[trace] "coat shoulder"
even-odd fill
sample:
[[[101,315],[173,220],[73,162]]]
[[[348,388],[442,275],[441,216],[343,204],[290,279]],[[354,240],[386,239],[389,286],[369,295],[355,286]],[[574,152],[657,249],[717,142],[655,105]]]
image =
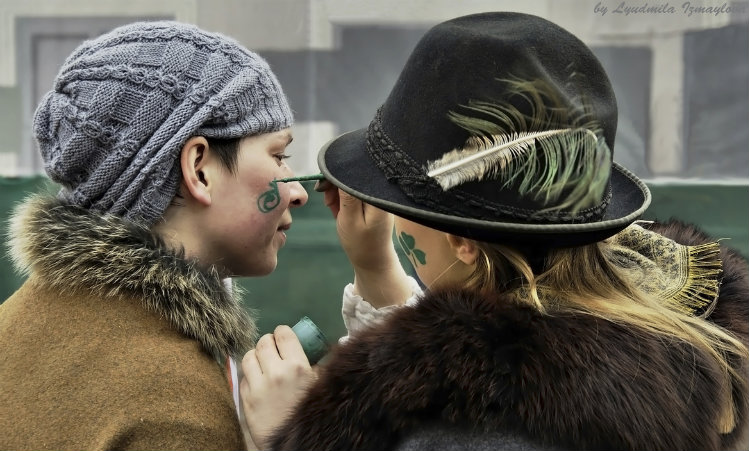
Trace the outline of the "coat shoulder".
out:
[[[244,443],[225,371],[196,341],[181,334],[156,313],[143,309],[139,300],[121,297],[104,301],[97,296],[59,292],[38,282],[33,275],[4,305],[0,324],[7,320],[19,327],[0,330],[0,343],[14,341],[4,354],[8,364],[0,366],[0,391],[8,394],[0,408],[0,417],[13,418],[13,434],[0,438],[0,448],[11,449],[21,445],[42,448],[44,443],[59,449],[203,449],[241,449]],[[55,430],[66,430],[64,435],[51,433],[51,428],[40,428],[38,424],[55,424]],[[40,391],[48,395],[39,398]]]

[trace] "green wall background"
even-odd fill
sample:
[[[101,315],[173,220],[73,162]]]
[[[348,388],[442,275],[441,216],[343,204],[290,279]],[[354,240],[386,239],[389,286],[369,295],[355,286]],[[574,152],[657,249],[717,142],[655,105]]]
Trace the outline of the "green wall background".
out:
[[[306,315],[316,322],[331,342],[345,333],[340,313],[342,289],[344,285],[352,280],[353,274],[338,243],[332,216],[322,202],[322,196],[311,189],[312,184],[305,184],[310,196],[307,206],[293,211],[294,220],[286,245],[279,253],[279,263],[275,272],[263,278],[241,278],[236,281],[244,291],[244,305],[255,313],[261,333],[271,332],[277,324],[293,324],[302,316]],[[663,183],[649,183],[654,201],[642,219],[664,220],[674,217],[699,225],[716,238],[728,238],[725,243],[749,258],[749,184]],[[41,190],[54,192],[54,185],[43,176],[14,178],[0,177],[0,218],[4,237],[7,230],[7,221],[15,204],[30,194]],[[5,245],[0,258],[0,302],[4,301],[22,283],[23,278],[14,272]],[[413,271],[406,259],[401,259],[408,271]]]

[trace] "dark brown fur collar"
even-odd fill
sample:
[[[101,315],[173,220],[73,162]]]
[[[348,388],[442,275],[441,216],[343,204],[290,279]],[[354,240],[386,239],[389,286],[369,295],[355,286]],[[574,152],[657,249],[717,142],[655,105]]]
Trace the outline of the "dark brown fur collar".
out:
[[[401,309],[386,322],[364,332],[334,352],[316,384],[293,415],[277,433],[273,449],[390,450],[411,431],[439,424],[501,432],[544,446],[552,445],[575,449],[641,449],[662,450],[735,448],[747,434],[747,391],[737,387],[733,388],[741,426],[729,435],[718,434],[718,388],[715,382],[716,366],[704,354],[682,343],[665,341],[588,315],[563,313],[545,316],[525,307],[514,305],[501,296],[483,297],[463,290],[431,292],[415,307]],[[726,261],[723,291],[713,316],[728,324],[746,343],[749,314],[746,262],[734,256]],[[746,370],[746,362],[737,365]]]
[[[238,291],[228,292],[216,271],[203,269],[193,261],[185,260],[183,255],[167,248],[161,240],[148,230],[115,216],[96,214],[84,209],[69,205],[51,197],[36,195],[18,206],[15,211],[9,232],[11,254],[17,270],[23,274],[36,273],[49,283],[59,287],[87,288],[104,299],[120,295],[142,298],[145,307],[160,313],[184,334],[198,340],[206,350],[216,356],[240,355],[252,346],[255,336],[255,325],[240,304]]]

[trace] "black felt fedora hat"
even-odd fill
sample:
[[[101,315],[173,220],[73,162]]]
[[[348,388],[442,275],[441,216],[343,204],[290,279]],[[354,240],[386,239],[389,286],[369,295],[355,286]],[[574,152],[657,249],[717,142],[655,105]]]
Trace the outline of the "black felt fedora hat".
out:
[[[444,22],[431,28],[416,45],[389,96],[368,127],[343,134],[324,145],[317,159],[323,175],[333,184],[368,203],[423,225],[480,241],[534,244],[548,246],[571,246],[603,240],[631,224],[645,211],[651,200],[647,186],[626,169],[612,161],[618,113],[615,97],[606,73],[589,48],[571,33],[544,19],[527,14],[498,12],[469,15]]]

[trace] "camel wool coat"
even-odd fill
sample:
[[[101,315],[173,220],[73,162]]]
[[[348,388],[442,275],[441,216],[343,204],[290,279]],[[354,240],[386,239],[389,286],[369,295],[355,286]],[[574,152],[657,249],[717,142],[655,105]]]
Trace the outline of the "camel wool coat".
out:
[[[217,273],[206,270],[170,250],[148,230],[116,217],[96,214],[49,197],[35,197],[17,208],[11,227],[11,253],[18,268],[29,275],[25,283],[0,306],[0,350],[0,450],[213,449],[245,449],[245,445],[227,377],[220,360],[227,355],[238,356],[251,346],[255,327],[235,297],[224,286]]]

